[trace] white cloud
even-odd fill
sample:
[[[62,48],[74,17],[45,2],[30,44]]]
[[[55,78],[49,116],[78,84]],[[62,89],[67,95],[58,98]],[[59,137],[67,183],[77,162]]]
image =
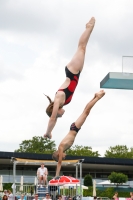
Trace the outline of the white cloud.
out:
[[[88,1],[72,0],[74,1],[66,0],[60,1],[40,0],[18,1],[6,0],[1,2],[0,11],[0,18],[2,19],[0,23],[0,83],[0,120],[1,124],[0,129],[1,136],[0,147],[0,151],[13,151],[17,149],[22,140],[29,139],[35,136],[41,136],[45,133],[47,126],[48,118],[45,112],[48,101],[43,93],[47,94],[53,99],[56,92],[64,80],[65,76],[64,66],[69,62],[76,50],[79,38],[87,23],[91,16],[95,16],[96,20],[96,24],[88,43],[84,68],[80,78],[79,83],[71,103],[65,107],[66,112],[62,119],[59,119],[53,133],[53,139],[58,145],[60,141],[69,130],[70,124],[75,121],[85,106],[87,102],[93,98],[94,93],[100,90],[100,82],[109,71],[121,71],[122,65],[122,55],[132,55],[132,49],[133,43],[132,37],[133,33],[132,16],[133,18],[132,10],[133,2],[130,0],[119,0],[114,2],[109,0],[94,0]],[[130,143],[132,136],[133,122],[132,91],[120,90],[110,90],[106,89],[106,94],[104,98],[98,102],[92,110],[87,120],[79,132],[74,144],[91,146],[93,150],[98,150],[102,156],[110,146],[121,144],[131,147]],[[132,72],[132,59],[128,63],[127,59],[124,63],[124,69]]]

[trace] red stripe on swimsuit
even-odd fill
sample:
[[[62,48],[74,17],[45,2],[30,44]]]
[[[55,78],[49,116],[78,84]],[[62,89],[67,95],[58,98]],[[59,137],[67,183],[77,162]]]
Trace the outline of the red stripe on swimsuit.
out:
[[[80,74],[80,70],[78,74],[74,74],[69,71],[67,67],[65,68],[66,76],[66,77],[70,78],[70,83],[68,87],[63,89],[59,89],[58,91],[63,91],[65,93],[66,99],[64,105],[68,104],[68,102],[69,104],[71,100],[75,90],[78,83],[79,78]]]

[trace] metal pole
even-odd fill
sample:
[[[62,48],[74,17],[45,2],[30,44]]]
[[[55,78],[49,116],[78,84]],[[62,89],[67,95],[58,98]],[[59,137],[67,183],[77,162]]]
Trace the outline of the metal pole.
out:
[[[16,187],[15,183],[16,175],[16,161],[14,159],[13,164],[13,196],[15,200]]]
[[[123,57],[125,56],[122,56],[122,74],[123,72]]]
[[[76,163],[76,179],[78,179],[78,164],[80,163]],[[76,185],[76,198],[77,196],[77,183]]]
[[[76,179],[78,179],[78,163],[76,163]]]
[[[80,162],[80,200],[82,200],[82,162]]]
[[[123,58],[126,57],[133,57],[133,56],[122,56],[122,74],[123,72]]]

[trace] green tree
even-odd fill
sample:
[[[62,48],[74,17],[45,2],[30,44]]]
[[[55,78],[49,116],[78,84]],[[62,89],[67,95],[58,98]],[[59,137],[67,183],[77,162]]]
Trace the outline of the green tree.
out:
[[[56,149],[56,147],[55,142],[47,138],[46,140],[44,137],[37,136],[39,137],[36,136],[34,137],[30,140],[26,140],[22,141],[23,142],[19,145],[19,149],[15,150],[15,152],[27,152],[32,153],[49,154],[53,153]]]
[[[107,198],[112,199],[113,196],[116,191],[116,188],[112,187],[103,187],[102,190],[99,188],[100,189],[96,188],[96,193],[98,197],[109,197]],[[131,191],[130,188],[128,192],[123,191],[123,188],[119,188],[119,191],[118,192],[120,197],[125,197],[123,198],[128,197],[129,199],[129,191]],[[84,196],[83,194],[84,197],[91,196],[92,196],[93,188],[94,187],[89,187],[89,188],[88,190],[84,190],[83,192]]]
[[[84,181],[84,185],[87,186],[92,186],[93,185],[92,180],[92,176],[88,174],[86,176],[85,174]]]
[[[13,183],[4,183],[3,186],[3,190],[11,190],[12,192],[12,188],[11,187]]]
[[[112,158],[133,158],[133,150],[131,147],[130,149],[126,147],[128,146],[125,145],[117,145],[113,147],[109,147],[109,150],[106,150],[105,154],[104,155],[105,157]]]
[[[69,155],[82,156],[88,156],[97,157],[101,155],[97,152],[99,151],[92,151],[92,148],[87,146],[84,146],[80,145],[82,146],[76,145],[74,146],[73,146],[69,149],[68,149],[66,153]]]
[[[127,175],[126,175],[122,173],[119,173],[113,172],[108,176],[108,180],[109,179],[111,183],[115,183],[116,185],[120,185],[128,181],[128,179]]]
[[[49,182],[53,177],[52,176],[48,176],[47,179]]]

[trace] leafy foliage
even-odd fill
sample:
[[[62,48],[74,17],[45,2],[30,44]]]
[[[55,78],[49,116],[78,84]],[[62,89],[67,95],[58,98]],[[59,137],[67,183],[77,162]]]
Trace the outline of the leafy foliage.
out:
[[[15,152],[27,152],[32,153],[49,154],[53,153],[56,149],[56,147],[55,142],[49,139],[46,139],[42,137],[36,136],[34,137],[30,140],[26,140],[22,141],[22,143],[18,146],[20,146],[19,149],[15,150]]]
[[[11,190],[12,192],[12,188],[11,188],[13,183],[4,183],[3,186],[3,190]]]
[[[116,188],[112,187],[104,187],[102,191],[100,188],[96,188],[96,193],[98,197],[109,197],[107,198],[112,199],[113,196],[116,191]],[[92,196],[93,191],[93,187],[89,187],[89,188],[88,190],[84,190],[83,192],[83,196],[85,197],[90,196]],[[125,197],[123,198],[128,197],[129,199],[129,191],[132,191],[132,189],[126,192],[122,190],[124,189],[122,187],[120,191],[119,189],[119,193],[118,191],[120,197]]]
[[[68,155],[83,156],[88,156],[97,157],[101,155],[99,154],[98,151],[93,152],[91,147],[79,145],[74,145],[76,146],[72,146],[69,150],[68,148],[67,153]]]
[[[53,177],[52,176],[48,176],[47,179],[49,182]]]
[[[34,136],[33,138],[29,140],[25,140],[20,144],[19,145],[19,149],[15,150],[15,152],[24,152],[33,153],[52,154],[55,150],[56,152],[56,146],[55,141],[53,141],[47,138],[46,140],[44,137]],[[109,150],[106,150],[105,155],[103,156],[110,158],[133,158],[133,148],[128,149],[126,145],[117,145],[113,147],[109,147]],[[79,145],[74,145],[76,146],[73,146],[65,152],[69,155],[78,156],[86,156],[95,157],[99,157],[100,155],[98,151],[94,151],[93,152],[92,147]]]
[[[109,179],[111,183],[116,183],[118,185],[122,184],[128,181],[128,179],[127,175],[126,175],[122,173],[119,173],[113,172],[108,176],[108,180]]]
[[[93,185],[92,180],[92,176],[88,174],[84,177],[84,185],[87,186],[92,186]]]
[[[109,150],[106,150],[105,155],[103,156],[110,158],[133,158],[133,148],[129,148],[131,149],[127,148],[127,146],[125,145],[117,145],[113,147],[109,147]]]

